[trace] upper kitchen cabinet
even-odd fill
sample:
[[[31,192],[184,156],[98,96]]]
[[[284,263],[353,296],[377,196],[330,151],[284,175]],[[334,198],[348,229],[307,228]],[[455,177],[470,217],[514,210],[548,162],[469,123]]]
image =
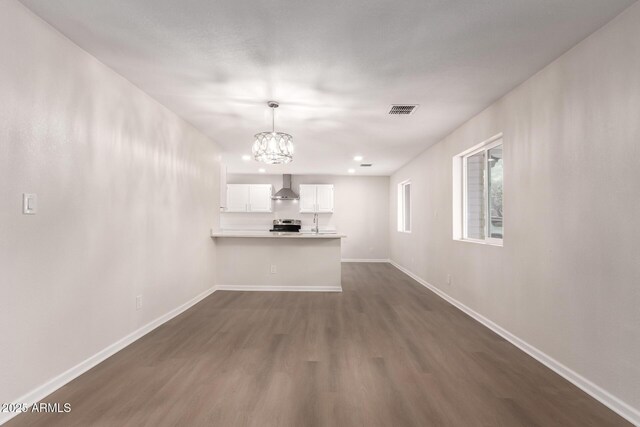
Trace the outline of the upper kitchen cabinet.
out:
[[[334,208],[334,189],[333,185],[316,185],[316,194],[317,206],[316,210],[320,213],[332,213]]]
[[[316,185],[299,185],[299,205],[301,213],[315,212],[316,202]]]
[[[249,212],[272,212],[272,194],[273,196],[272,186],[269,184],[266,185],[262,184],[250,184],[249,187]]]
[[[332,213],[334,206],[334,189],[333,185],[319,184],[302,184],[299,186],[300,200],[300,213]]]
[[[272,186],[269,184],[227,184],[227,201],[226,212],[272,212]]]

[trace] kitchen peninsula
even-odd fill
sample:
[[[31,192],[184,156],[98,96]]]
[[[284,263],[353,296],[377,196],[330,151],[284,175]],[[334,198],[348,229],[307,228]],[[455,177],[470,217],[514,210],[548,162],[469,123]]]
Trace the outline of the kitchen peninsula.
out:
[[[210,233],[216,242],[218,264],[217,281],[217,289],[224,290],[268,291],[296,291],[341,292],[341,239],[347,237],[343,234],[322,232],[316,233],[309,232],[279,233],[264,231],[221,231]]]

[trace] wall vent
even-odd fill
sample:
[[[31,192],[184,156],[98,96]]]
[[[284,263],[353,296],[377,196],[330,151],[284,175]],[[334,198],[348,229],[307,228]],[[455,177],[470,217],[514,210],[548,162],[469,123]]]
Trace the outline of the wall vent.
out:
[[[417,104],[406,104],[402,105],[399,104],[395,105],[391,105],[390,109],[388,113],[388,114],[393,115],[409,115],[413,113],[418,106]]]
[[[370,167],[373,165],[370,163],[364,163],[360,164],[360,167]]]

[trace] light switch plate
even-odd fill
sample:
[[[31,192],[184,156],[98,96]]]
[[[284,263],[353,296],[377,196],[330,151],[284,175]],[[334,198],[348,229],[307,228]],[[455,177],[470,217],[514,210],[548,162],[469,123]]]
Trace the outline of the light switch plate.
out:
[[[23,193],[23,214],[27,214],[31,215],[36,214],[37,210],[37,195],[30,193]]]

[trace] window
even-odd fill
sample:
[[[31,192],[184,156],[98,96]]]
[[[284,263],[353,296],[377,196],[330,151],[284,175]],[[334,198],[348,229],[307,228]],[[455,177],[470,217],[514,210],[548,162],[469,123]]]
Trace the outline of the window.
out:
[[[503,153],[502,134],[474,147],[454,157],[454,239],[502,245],[503,237]]]
[[[409,180],[398,184],[398,211],[397,215],[398,221],[398,231],[409,233],[411,230],[411,184]]]

